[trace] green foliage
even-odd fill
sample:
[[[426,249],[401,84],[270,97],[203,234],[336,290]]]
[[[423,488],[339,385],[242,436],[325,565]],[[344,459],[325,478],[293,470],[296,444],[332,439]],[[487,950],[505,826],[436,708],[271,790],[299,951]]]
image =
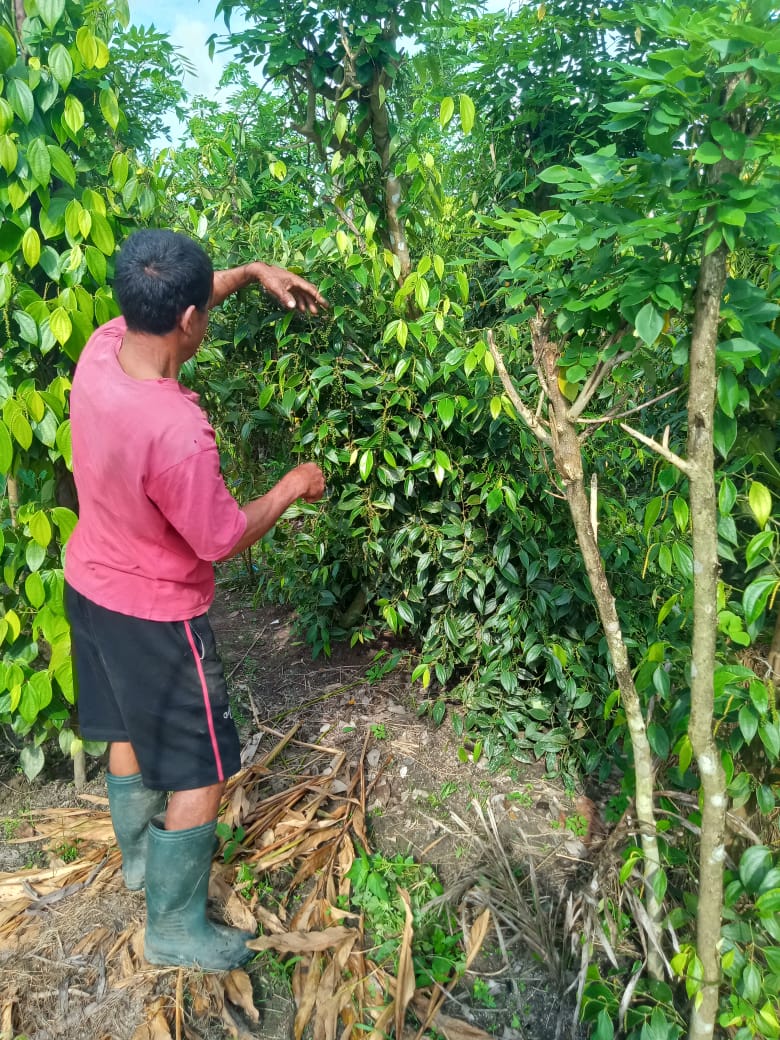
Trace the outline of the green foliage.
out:
[[[300,508],[294,526],[280,526],[262,542],[259,552],[260,595],[293,602],[316,653],[340,635],[366,641],[384,629],[413,636],[421,643],[421,661],[413,674],[425,687],[457,685],[468,712],[467,729],[485,731],[485,752],[492,756],[506,749],[518,757],[550,755],[550,765],[569,741],[570,718],[590,703],[595,665],[578,642],[592,637],[596,629],[586,611],[588,596],[571,550],[546,545],[545,533],[555,522],[534,442],[500,417],[510,407],[499,395],[483,341],[461,347],[457,281],[440,256],[425,257],[401,291],[393,291],[392,257],[370,242],[362,255],[345,233],[348,251],[338,253],[336,220],[328,220],[303,258],[308,274],[317,279],[333,301],[330,323],[324,328],[287,316],[274,322],[275,342],[248,364],[247,379],[229,383],[205,361],[197,375],[224,428],[241,429],[236,451],[236,477],[247,483],[246,459],[260,455],[274,425],[288,423],[287,458],[314,457],[323,466],[331,493],[327,509]],[[397,317],[407,298],[425,284],[426,309],[413,320]],[[257,335],[262,338],[269,319],[261,318]]]
[[[738,869],[726,873],[724,924],[721,957],[726,984],[719,1024],[738,1040],[754,1037],[775,1038],[778,1034],[776,995],[780,984],[780,931],[777,912],[780,905],[780,871],[776,854],[764,846],[751,846],[743,853]],[[623,1035],[632,1040],[645,1040],[649,1037],[677,1037],[683,1034],[685,1003],[696,995],[701,985],[701,965],[692,944],[685,942],[671,960],[671,968],[683,987],[674,989],[665,983],[638,982],[636,993],[626,1013]],[[619,977],[603,977],[593,966],[584,990],[583,1019],[594,1024],[592,1036],[605,1040],[617,1035],[615,1027],[620,1017],[619,1003],[625,986]],[[679,910],[673,912],[676,927],[683,921]]]
[[[0,192],[0,303],[3,313],[0,335],[0,478],[4,492],[0,531],[2,617],[0,621],[0,724],[10,725],[16,740],[26,739],[20,761],[28,777],[36,776],[44,764],[43,741],[58,732],[63,752],[100,749],[75,739],[67,725],[75,699],[68,628],[63,611],[62,550],[76,522],[76,503],[70,478],[71,452],[67,400],[73,363],[95,326],[118,313],[107,283],[116,242],[124,222],[147,218],[155,208],[155,175],[135,168],[126,154],[110,143],[122,120],[114,88],[108,43],[113,32],[127,22],[123,3],[94,5],[32,4],[22,30],[23,52],[7,28],[0,28],[2,63],[0,85],[0,161],[6,174]]]
[[[1,516],[0,723],[12,726],[28,776],[42,768],[45,737],[57,731],[65,754],[82,746],[68,722],[74,696],[62,599],[61,551],[76,518],[63,494],[69,460],[67,397],[71,367],[93,326],[116,313],[109,289],[114,248],[128,222],[161,221],[197,237],[225,267],[257,257],[297,269],[320,284],[333,305],[323,321],[233,301],[213,318],[210,343],[186,370],[216,423],[229,483],[243,500],[264,492],[292,463],[312,457],[325,469],[330,498],[321,506],[300,506],[262,542],[250,566],[259,597],[292,603],[314,652],[327,652],[337,637],[362,642],[388,632],[415,644],[413,676],[437,725],[450,711],[462,761],[543,758],[549,769],[576,763],[602,777],[617,763],[624,776],[620,812],[633,794],[627,728],[556,475],[502,390],[484,332],[494,328],[521,396],[535,408],[541,390],[528,347],[530,318],[552,315],[561,353],[557,385],[583,422],[585,465],[597,477],[598,537],[649,719],[648,738],[667,786],[689,794],[699,786],[688,733],[693,560],[687,481],[673,465],[616,432],[621,417],[670,451],[680,451],[688,429],[684,398],[700,259],[718,249],[728,254],[729,275],[719,329],[716,430],[720,559],[718,667],[714,679],[717,729],[731,800],[770,813],[776,805],[771,773],[780,755],[780,726],[773,688],[736,656],[768,641],[778,588],[777,378],[780,365],[777,17],[767,3],[587,4],[574,0],[483,15],[465,4],[350,4],[336,12],[309,3],[221,2],[239,56],[226,75],[235,95],[224,111],[209,98],[197,101],[190,124],[194,144],[143,169],[126,147],[142,150],[164,124],[166,105],[180,105],[183,59],[153,30],[115,34],[127,17],[123,4],[30,1],[21,54],[10,23],[0,31],[0,301],[4,314],[0,383],[0,466],[9,507]],[[583,1015],[598,1037],[674,1038],[684,1031],[684,1004],[698,987],[687,849],[670,831],[676,802],[665,793],[659,830],[664,860],[655,895],[677,902],[670,919],[680,937],[677,988],[641,977],[640,964],[604,978],[592,967],[583,995]],[[762,848],[748,851],[728,884],[723,963],[732,991],[724,997],[722,1025],[749,1035],[777,1036],[771,1001],[777,990],[776,865]],[[396,887],[410,887],[416,916],[437,885],[411,861],[362,855],[350,871],[355,903],[392,958],[405,917]],[[420,983],[444,982],[460,969],[459,938],[446,919],[416,922],[415,967]],[[247,77],[246,65],[263,63],[273,89],[263,92]],[[642,852],[630,847],[619,881],[626,884]],[[242,834],[224,832],[228,859]],[[166,177],[177,187],[157,209]],[[584,821],[575,814],[565,825],[578,834]],[[378,678],[397,656],[373,665]],[[625,1007],[626,980],[638,977]]]
[[[241,843],[245,836],[245,832],[244,828],[240,826],[234,829],[225,823],[221,822],[216,825],[216,835],[223,843],[222,853],[224,861],[228,864],[241,850]]]
[[[552,165],[537,175],[554,193],[545,212],[516,207],[499,213],[489,224],[502,237],[485,239],[485,257],[503,259],[495,295],[508,311],[505,352],[509,367],[523,366],[524,322],[539,309],[555,316],[555,332],[562,347],[558,380],[561,391],[594,427],[588,458],[610,457],[613,429],[596,416],[641,412],[643,433],[672,446],[685,434],[685,416],[674,402],[674,387],[685,386],[694,296],[701,250],[748,248],[768,259],[758,282],[731,275],[722,312],[715,445],[721,461],[720,551],[725,567],[717,607],[724,656],[731,645],[746,646],[762,637],[778,585],[777,544],[771,491],[755,475],[753,459],[735,453],[739,418],[772,398],[780,363],[780,340],[776,334],[777,246],[780,235],[776,218],[778,82],[772,59],[761,57],[775,29],[763,8],[733,18],[733,5],[721,4],[698,10],[660,6],[638,12],[640,37],[647,32],[654,43],[644,65],[619,63],[612,68],[613,94],[624,98],[603,105],[600,127],[613,141],[592,152],[574,150],[567,165]],[[641,525],[642,579],[650,581],[658,611],[658,641],[641,639],[645,647],[636,687],[656,704],[648,734],[653,751],[664,760],[673,747],[688,770],[686,666],[693,569],[686,482],[673,466],[655,463],[652,498],[629,478]],[[771,761],[776,759],[776,718],[762,683],[744,668],[755,704],[735,695],[719,702],[722,732],[737,746],[760,733]],[[608,365],[611,381],[591,400],[587,386]],[[725,85],[754,64],[760,85],[750,77],[730,94]],[[758,781],[764,804],[774,804],[770,790]],[[655,457],[640,446],[635,452],[639,462]],[[720,164],[715,179],[708,171],[716,159]],[[626,724],[619,711],[614,726]],[[625,591],[636,594],[636,580]]]
[[[462,972],[465,960],[462,947],[463,937],[452,914],[446,909],[426,909],[426,904],[442,894],[443,889],[431,867],[415,863],[412,857],[399,855],[389,859],[378,853],[370,855],[359,849],[359,854],[346,876],[352,884],[350,903],[364,915],[366,931],[379,943],[373,954],[375,961],[381,964],[397,955],[405,920],[405,907],[398,888],[408,891],[412,910],[414,933],[412,953],[417,986],[447,983]]]
[[[475,1003],[487,1008],[496,1008],[496,1001],[492,994],[488,985],[484,980],[478,978],[473,981],[472,993]]]
[[[767,847],[751,846],[743,853],[738,870],[726,875],[722,962],[729,989],[724,1000],[725,1007],[720,1019],[720,1026],[734,1031],[735,1040],[746,1040],[750,1037],[776,1038],[780,1033],[777,1005],[777,994],[780,988],[780,857]]]
[[[453,690],[466,709],[454,715],[457,729],[495,759],[545,755],[551,767],[573,736],[601,730],[592,710],[594,692],[611,688],[595,624],[588,617],[589,594],[566,520],[548,493],[553,490],[536,445],[516,425],[479,331],[500,307],[507,307],[504,349],[527,394],[538,388],[523,356],[524,323],[532,300],[558,315],[558,330],[567,343],[561,366],[561,388],[573,399],[600,366],[620,362],[593,403],[601,410],[630,409],[685,380],[698,243],[706,229],[698,216],[714,208],[731,245],[772,250],[773,224],[768,206],[775,174],[763,157],[772,124],[750,140],[757,174],[748,187],[711,185],[693,160],[705,133],[726,134],[714,102],[723,74],[706,41],[721,14],[714,13],[685,54],[683,99],[675,79],[679,54],[667,39],[687,32],[694,15],[653,11],[639,28],[619,8],[603,10],[597,38],[579,32],[575,3],[559,15],[525,11],[510,19],[426,28],[426,52],[409,61],[354,23],[356,53],[372,54],[375,43],[398,68],[383,89],[396,123],[393,173],[403,187],[402,209],[416,260],[399,291],[399,257],[387,247],[385,216],[371,201],[382,171],[356,159],[363,100],[359,89],[328,108],[330,90],[352,69],[333,19],[311,13],[328,59],[323,83],[305,84],[310,40],[289,54],[290,41],[269,33],[270,9],[253,6],[254,26],[232,35],[246,60],[272,55],[274,77],[297,85],[288,119],[301,131],[309,87],[326,100],[317,118],[317,178],[281,140],[260,105],[252,109],[252,87],[239,81],[237,117],[200,113],[195,125],[205,162],[182,188],[192,201],[185,225],[232,261],[262,254],[302,270],[321,283],[335,305],[326,328],[270,313],[230,315],[216,327],[213,348],[196,378],[223,434],[238,494],[257,494],[299,457],[317,457],[331,489],[327,510],[304,509],[291,530],[281,527],[260,548],[258,595],[293,602],[316,653],[344,635],[365,641],[384,628],[413,637],[422,648],[414,676],[429,691],[428,710],[439,723]],[[650,503],[644,485],[648,452],[617,444],[610,426],[595,426],[586,448],[590,465],[599,473],[600,547],[613,575],[629,638],[639,646],[645,695],[664,697],[649,735],[662,758],[672,749],[685,756],[684,657],[677,652],[689,625],[692,569],[685,485],[670,466],[658,467]],[[436,131],[452,127],[457,99],[479,95],[464,79],[447,78],[458,58],[449,45],[473,32],[490,61],[489,37],[529,52],[542,38],[546,61],[518,63],[525,114],[539,122],[533,162],[514,200],[493,218],[478,265],[473,264],[473,214],[443,189],[458,171],[470,169],[466,135],[455,137],[446,148]],[[718,442],[725,451],[736,415],[769,398],[776,362],[771,262],[759,287],[734,276],[724,314]],[[775,544],[770,520],[758,541],[750,541],[749,562],[757,568],[750,592],[735,573],[723,582],[720,615],[725,640],[740,644],[757,637],[772,601]],[[573,107],[562,93],[555,138],[534,108],[537,89],[548,96],[554,48],[569,38],[573,64],[591,102]],[[685,415],[673,394],[642,414],[644,432],[659,437],[668,425],[672,443],[684,433]],[[614,752],[626,732],[621,710],[612,698],[605,708]],[[720,546],[736,562],[742,535],[726,514]],[[732,481],[742,469],[746,494],[756,472],[731,454],[726,461]],[[488,110],[457,103],[473,134]],[[586,764],[609,767],[595,746],[584,753]],[[612,66],[601,52],[608,32],[621,42],[611,51]],[[650,71],[641,71],[637,53],[652,52]],[[521,197],[556,209],[517,208]],[[301,11],[293,4],[283,17],[297,24]],[[662,638],[653,638],[654,619],[664,626]],[[272,207],[273,223],[257,207]],[[695,125],[695,141],[681,132]]]

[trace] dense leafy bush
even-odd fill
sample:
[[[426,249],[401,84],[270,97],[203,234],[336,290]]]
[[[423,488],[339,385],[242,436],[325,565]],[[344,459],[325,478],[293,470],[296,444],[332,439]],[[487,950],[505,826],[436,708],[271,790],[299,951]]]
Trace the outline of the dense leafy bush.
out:
[[[70,474],[70,440],[67,400],[73,364],[95,325],[118,313],[108,286],[117,239],[128,222],[149,219],[156,203],[156,177],[133,164],[117,138],[128,127],[114,92],[108,44],[112,34],[128,21],[123,3],[89,6],[63,0],[43,0],[29,6],[19,42],[7,27],[0,27],[0,165],[4,170],[0,196],[0,305],[4,310],[0,335],[0,476],[4,497],[0,542],[2,616],[0,620],[0,725],[9,725],[14,744],[23,742],[20,762],[30,778],[39,772],[44,762],[43,741],[57,733],[63,751],[76,755],[83,745],[69,725],[75,694],[71,668],[69,631],[63,612],[62,550],[76,521],[76,504]]]
[[[295,525],[282,525],[260,545],[259,595],[293,603],[314,651],[329,650],[333,638],[369,639],[384,630],[413,638],[420,651],[414,676],[421,681],[436,722],[445,714],[442,691],[456,689],[465,709],[458,728],[481,741],[487,754],[507,750],[517,757],[550,755],[549,764],[571,744],[577,720],[607,673],[598,662],[596,624],[567,521],[549,494],[549,479],[533,440],[511,419],[511,404],[502,396],[483,338],[463,332],[462,312],[467,303],[459,267],[436,256],[424,258],[398,294],[392,289],[392,261],[378,248],[339,254],[335,221],[317,233],[302,263],[332,299],[332,314],[324,326],[287,316],[274,323],[275,340],[260,317],[255,339],[224,347],[234,361],[238,350],[245,375],[226,380],[218,356],[204,355],[197,376],[234,454],[232,471],[246,484],[248,459],[276,456],[267,476],[275,479],[284,461],[311,456],[324,467],[331,494],[324,508],[302,510]],[[427,308],[407,318],[406,301],[415,292]],[[216,325],[215,342],[225,337]],[[551,545],[550,530],[561,532]]]

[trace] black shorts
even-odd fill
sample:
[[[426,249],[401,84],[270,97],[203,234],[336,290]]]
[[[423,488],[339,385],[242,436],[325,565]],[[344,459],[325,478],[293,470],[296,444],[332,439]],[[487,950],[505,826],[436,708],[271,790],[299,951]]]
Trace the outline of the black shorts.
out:
[[[65,604],[72,631],[72,652],[78,697],[77,704],[81,735],[88,740],[131,743],[140,765],[144,784],[151,789],[175,791],[205,787],[222,781],[240,769],[240,747],[228,700],[224,674],[207,614],[188,621],[163,622],[140,619],[99,607],[66,584]]]

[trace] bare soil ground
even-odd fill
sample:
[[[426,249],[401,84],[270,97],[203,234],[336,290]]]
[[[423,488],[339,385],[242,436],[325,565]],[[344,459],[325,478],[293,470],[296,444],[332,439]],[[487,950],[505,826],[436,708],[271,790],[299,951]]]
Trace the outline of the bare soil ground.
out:
[[[389,651],[377,659],[378,648],[337,647],[330,658],[313,661],[308,647],[293,632],[290,615],[275,607],[248,607],[244,593],[223,589],[212,612],[247,766],[264,785],[262,798],[283,797],[302,777],[321,778],[334,798],[356,802],[353,778],[359,775],[366,817],[364,834],[371,848],[391,858],[402,852],[434,867],[467,930],[479,907],[473,891],[497,890],[496,869],[504,862],[526,881],[526,904],[488,934],[479,956],[446,1000],[444,1013],[505,1040],[541,1040],[570,1034],[571,998],[562,999],[557,953],[545,947],[549,915],[532,893],[534,876],[544,890],[560,890],[576,871],[601,827],[592,802],[573,799],[534,766],[491,775],[485,762],[459,761],[458,742],[448,721],[438,728],[415,711],[420,691],[411,685],[404,664],[383,675]],[[213,976],[187,977],[183,989],[181,972],[150,969],[142,959],[143,896],[124,891],[107,816],[102,762],[91,761],[86,789],[77,792],[69,779],[46,774],[32,785],[14,770],[12,757],[0,754],[0,1039],[24,1033],[32,1040],[163,1040],[167,1037],[290,1037],[295,1006],[285,967],[278,957],[263,955],[244,973],[216,984]],[[235,868],[221,863],[215,870],[215,894],[231,919],[231,886],[237,885]],[[268,873],[268,909],[281,912],[292,872],[283,870]],[[238,819],[254,796],[239,784],[233,791],[227,819]],[[336,752],[343,753],[343,771],[331,777]],[[456,1038],[469,1036],[454,1025],[446,1035]],[[81,841],[73,838],[75,824],[83,827]],[[536,866],[528,888],[528,861]],[[255,920],[265,911],[253,904]],[[256,766],[274,756],[267,769]]]

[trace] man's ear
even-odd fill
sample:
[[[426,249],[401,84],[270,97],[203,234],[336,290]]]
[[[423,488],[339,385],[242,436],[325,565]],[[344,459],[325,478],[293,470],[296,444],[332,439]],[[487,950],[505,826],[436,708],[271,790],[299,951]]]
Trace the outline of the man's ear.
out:
[[[177,323],[182,332],[187,336],[192,335],[193,329],[193,321],[196,315],[197,309],[195,305],[189,305],[179,316]]]

